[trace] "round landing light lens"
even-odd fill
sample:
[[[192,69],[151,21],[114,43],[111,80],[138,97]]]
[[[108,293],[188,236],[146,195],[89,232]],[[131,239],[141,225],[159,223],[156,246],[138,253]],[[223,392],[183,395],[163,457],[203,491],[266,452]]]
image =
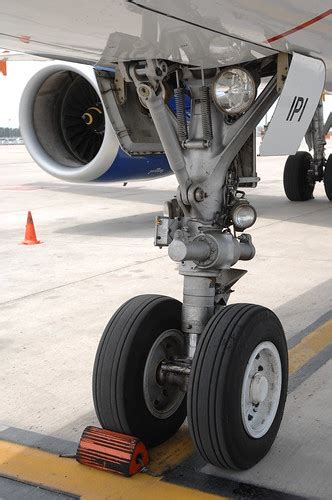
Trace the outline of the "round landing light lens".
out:
[[[225,113],[232,115],[241,114],[248,110],[254,101],[256,96],[256,86],[253,77],[247,70],[237,67],[224,69],[218,74],[214,83],[212,95],[215,103],[218,108]]]
[[[239,231],[243,231],[251,226],[255,223],[257,216],[256,210],[250,204],[246,203],[240,203],[233,208],[232,213],[232,219],[235,229]]]

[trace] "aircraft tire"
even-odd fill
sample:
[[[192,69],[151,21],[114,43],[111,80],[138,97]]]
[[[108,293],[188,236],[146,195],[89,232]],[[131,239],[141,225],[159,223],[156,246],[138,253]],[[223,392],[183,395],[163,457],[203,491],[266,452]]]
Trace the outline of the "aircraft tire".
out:
[[[155,446],[167,440],[179,429],[186,417],[186,395],[178,386],[156,381],[157,368],[166,357],[184,357],[184,335],[180,332],[182,303],[172,298],[158,295],[142,295],[131,299],[119,308],[107,325],[100,342],[96,355],[93,373],[93,394],[96,413],[103,428],[130,435],[140,438],[147,447]]]
[[[329,155],[325,168],[324,175],[324,186],[326,195],[329,200],[332,201],[332,155]]]
[[[310,167],[312,158],[309,152],[301,151],[288,157],[284,169],[283,181],[285,193],[287,197],[290,201],[306,201],[312,199],[315,183],[314,181],[310,181],[307,174]]]
[[[224,308],[213,316],[205,328],[195,354],[191,371],[187,398],[188,406],[188,420],[191,436],[201,456],[208,462],[216,466],[236,470],[248,469],[261,460],[268,452],[276,437],[282,418],[287,394],[288,374],[288,358],[286,341],[282,326],[276,315],[265,307],[249,304],[235,304]]]

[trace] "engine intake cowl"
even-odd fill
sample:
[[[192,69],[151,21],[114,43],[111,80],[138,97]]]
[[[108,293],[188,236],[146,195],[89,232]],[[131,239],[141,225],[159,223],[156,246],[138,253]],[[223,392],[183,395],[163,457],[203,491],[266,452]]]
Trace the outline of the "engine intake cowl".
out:
[[[121,150],[115,133],[105,111],[92,67],[77,64],[61,63],[51,63],[37,72],[28,83],[22,95],[20,106],[20,128],[26,146],[33,159],[45,171],[55,177],[70,182],[83,182],[96,181],[105,182],[160,177],[171,173],[165,155],[149,155],[132,158]]]

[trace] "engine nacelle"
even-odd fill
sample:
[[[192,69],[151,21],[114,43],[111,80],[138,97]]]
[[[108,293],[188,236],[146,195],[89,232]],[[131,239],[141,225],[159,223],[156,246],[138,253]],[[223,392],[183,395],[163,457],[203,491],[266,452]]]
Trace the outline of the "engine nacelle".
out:
[[[27,149],[34,160],[41,168],[53,176],[69,182],[88,182],[92,181],[105,182],[125,181],[161,177],[171,173],[166,157],[162,154],[156,155],[130,156],[122,151],[115,133],[105,111],[92,67],[77,64],[51,63],[37,72],[28,83],[23,93],[20,104],[20,128]]]

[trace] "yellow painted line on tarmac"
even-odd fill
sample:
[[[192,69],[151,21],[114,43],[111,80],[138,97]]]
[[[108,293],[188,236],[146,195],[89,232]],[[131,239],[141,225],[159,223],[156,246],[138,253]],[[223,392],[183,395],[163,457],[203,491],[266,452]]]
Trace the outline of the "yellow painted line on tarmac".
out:
[[[61,458],[53,454],[33,448],[0,440],[0,475],[35,484],[51,489],[79,496],[84,500],[97,499],[102,499],[165,500],[171,498],[175,500],[208,499],[215,499],[216,495],[210,494],[197,490],[176,485],[163,481],[161,475],[167,470],[181,463],[193,453],[194,447],[187,428],[183,427],[174,437],[164,444],[150,451],[151,462],[149,466],[150,474],[138,474],[130,479],[116,474],[100,471],[80,464],[73,459]],[[304,366],[311,359],[326,348],[332,341],[332,319],[303,338],[299,343],[289,350],[289,373],[292,374]]]
[[[217,497],[213,495],[162,481],[160,477],[156,477],[146,474],[138,474],[130,478],[97,470],[80,464],[73,459],[59,457],[53,454],[25,446],[4,441],[0,441],[0,475],[35,484],[51,489],[78,496],[85,500],[96,499],[101,500],[105,499],[118,500],[122,499],[145,500],[184,500],[196,499],[211,500]]]
[[[297,344],[293,348],[289,350],[289,373],[291,374],[301,368],[312,358],[327,347],[332,341],[332,320],[330,320],[306,336]]]
[[[176,434],[166,442],[159,446],[150,450],[149,453],[150,457],[149,472],[153,475],[161,475],[168,470],[173,468],[177,465],[181,463],[190,456],[192,455],[195,449],[193,442],[189,434],[188,426],[184,425]]]

